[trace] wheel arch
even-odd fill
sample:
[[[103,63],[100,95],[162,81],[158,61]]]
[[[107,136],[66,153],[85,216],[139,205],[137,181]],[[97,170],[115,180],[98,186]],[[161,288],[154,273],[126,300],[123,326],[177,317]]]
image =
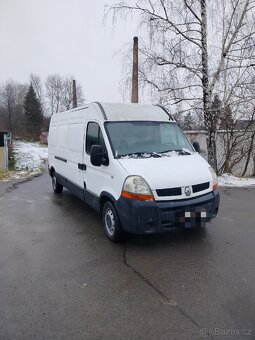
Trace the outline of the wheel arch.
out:
[[[54,171],[55,173],[55,169],[52,165],[49,169],[49,173],[50,177],[53,177]]]
[[[100,213],[102,213],[102,211],[104,204],[108,201],[110,201],[114,206],[116,209],[116,200],[113,195],[112,195],[109,193],[105,191],[103,191],[100,195],[99,203],[100,209]]]

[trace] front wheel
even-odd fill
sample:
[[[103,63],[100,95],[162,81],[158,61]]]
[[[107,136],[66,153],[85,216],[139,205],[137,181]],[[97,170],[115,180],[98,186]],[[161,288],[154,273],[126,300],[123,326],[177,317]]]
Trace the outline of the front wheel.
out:
[[[58,182],[56,177],[55,174],[56,173],[53,173],[52,178],[52,185],[54,193],[58,194],[62,192],[63,190],[63,185],[62,185]]]
[[[111,202],[106,202],[103,207],[102,216],[103,220],[104,230],[107,236],[111,241],[116,242],[120,241],[123,237],[124,236],[124,232],[121,226],[116,210]]]

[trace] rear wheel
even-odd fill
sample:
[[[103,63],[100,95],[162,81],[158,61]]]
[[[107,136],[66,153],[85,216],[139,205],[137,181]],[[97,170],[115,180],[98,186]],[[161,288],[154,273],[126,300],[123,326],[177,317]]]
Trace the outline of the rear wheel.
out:
[[[107,236],[111,241],[116,242],[121,241],[119,240],[123,239],[124,233],[120,223],[119,217],[118,216],[116,210],[111,202],[110,203],[109,201],[104,204],[102,214],[104,229],[105,232]]]
[[[52,178],[52,183],[53,191],[57,194],[61,193],[63,190],[63,185],[62,185],[58,182],[56,177],[55,174],[56,173],[53,173]]]

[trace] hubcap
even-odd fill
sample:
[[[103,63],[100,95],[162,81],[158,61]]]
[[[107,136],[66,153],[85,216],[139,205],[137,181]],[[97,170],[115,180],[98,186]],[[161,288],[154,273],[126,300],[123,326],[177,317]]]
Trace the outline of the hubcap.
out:
[[[107,231],[111,237],[114,234],[115,230],[115,221],[113,213],[111,209],[107,209],[106,213],[105,214],[105,224]]]

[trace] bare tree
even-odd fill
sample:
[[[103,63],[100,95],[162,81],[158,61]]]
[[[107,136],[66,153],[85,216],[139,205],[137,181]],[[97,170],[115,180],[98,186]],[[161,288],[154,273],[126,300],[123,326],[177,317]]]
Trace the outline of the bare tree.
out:
[[[45,84],[46,90],[46,98],[49,109],[50,116],[51,115],[56,113],[60,111],[61,106],[61,102],[63,98],[63,82],[62,78],[59,74],[55,74],[53,75],[49,75],[46,80]]]
[[[0,100],[3,113],[8,117],[8,125],[9,125],[8,129],[14,134],[19,133],[22,129],[23,121],[22,123],[23,111],[23,102],[27,89],[27,85],[20,84],[12,80],[8,80],[1,88],[0,93]]]
[[[46,88],[46,98],[47,104],[49,108],[50,115],[54,114],[60,111],[68,110],[72,108],[73,92],[73,81],[74,77],[72,76],[61,77],[58,73],[54,75],[50,75],[47,79],[45,84]],[[77,87],[77,101],[78,105],[82,105],[85,100],[83,94],[81,85],[78,82]]]
[[[11,131],[13,134],[13,118],[16,100],[16,87],[14,81],[10,80],[12,81],[5,82],[7,83],[2,87],[1,92],[1,99],[2,105],[8,117],[10,133]]]
[[[8,131],[9,129],[9,124],[8,117],[4,108],[1,102],[1,93],[0,96],[0,131]]]
[[[71,75],[64,78],[63,79],[63,94],[61,103],[62,107],[64,110],[68,110],[72,108],[73,106],[73,79],[75,79],[74,76]],[[77,105],[79,106],[83,105],[85,101],[81,85],[80,84],[76,82],[76,87]]]
[[[139,18],[145,43],[140,48],[141,60],[139,70],[140,84],[157,95],[158,101],[171,107],[172,111],[180,110],[184,112],[203,109],[204,124],[207,131],[208,162],[217,170],[216,143],[216,129],[218,122],[211,104],[216,93],[224,97],[225,104],[236,100],[236,95],[240,95],[240,85],[248,82],[250,65],[254,62],[254,25],[253,12],[254,0],[178,0],[174,1],[166,0],[133,0],[129,1],[122,1],[110,7],[114,17],[129,12],[137,13]]]
[[[217,138],[220,143],[223,142],[224,146],[222,154],[219,158],[219,173],[225,172],[229,173],[233,173],[235,168],[238,166],[239,172],[242,176],[246,175],[248,168],[252,162],[253,158],[255,131],[255,97],[251,93],[255,90],[252,90],[253,85],[245,87],[245,98],[243,95],[239,98],[237,97],[225,106],[223,101],[222,104],[220,118],[220,126],[221,132]]]
[[[42,107],[43,99],[43,86],[41,80],[41,78],[36,74],[31,73],[30,76],[30,83],[31,83],[36,94],[37,98],[40,102],[40,103]]]

